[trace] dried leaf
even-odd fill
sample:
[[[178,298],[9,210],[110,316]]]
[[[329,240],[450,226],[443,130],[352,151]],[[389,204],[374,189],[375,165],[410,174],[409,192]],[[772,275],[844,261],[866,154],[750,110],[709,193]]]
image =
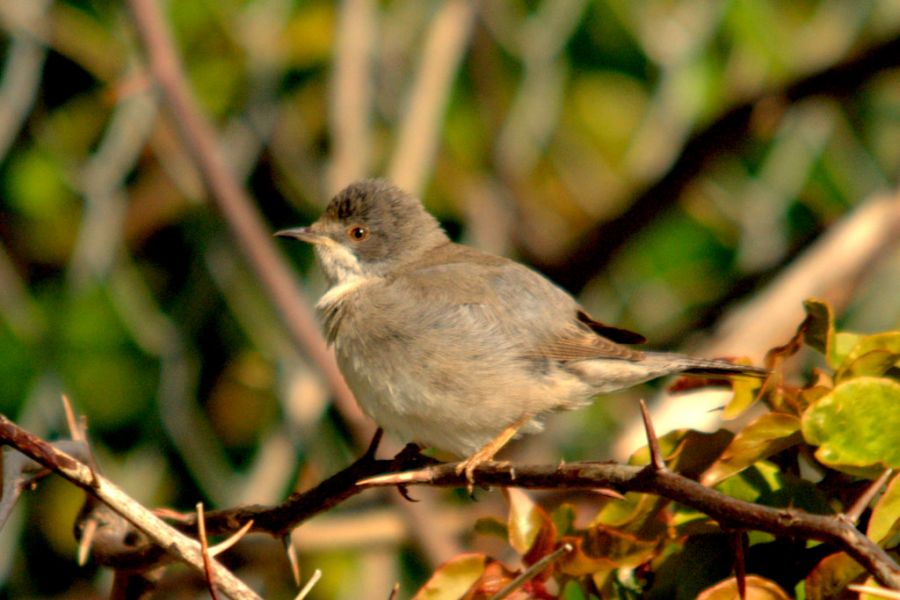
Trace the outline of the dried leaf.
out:
[[[877,543],[889,548],[900,542],[900,521],[900,476],[895,475],[886,488],[884,492],[875,505],[872,511],[867,530],[867,536]]]
[[[805,582],[806,600],[828,600],[839,597],[849,584],[863,575],[865,571],[860,565],[846,554],[840,552],[828,556],[818,563],[807,576]]]
[[[739,472],[757,462],[803,441],[800,431],[800,419],[792,415],[780,413],[765,413],[749,424],[737,434],[715,463],[704,472],[700,479],[704,485],[711,486]]]
[[[834,329],[834,322],[830,305],[823,301],[812,298],[804,301],[804,308],[807,314],[804,331],[804,340],[807,345],[815,349],[825,356],[828,356],[833,343]]]

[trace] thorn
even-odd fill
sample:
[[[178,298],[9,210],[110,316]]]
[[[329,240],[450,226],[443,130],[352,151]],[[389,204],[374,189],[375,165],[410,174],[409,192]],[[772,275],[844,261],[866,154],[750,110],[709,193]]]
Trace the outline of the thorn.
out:
[[[893,473],[893,469],[887,468],[863,493],[844,514],[844,517],[852,523],[856,524],[872,500],[884,487]]]
[[[624,500],[626,496],[617,491],[609,488],[592,488],[591,491],[601,496],[611,498],[617,500]]]
[[[400,473],[390,473],[366,478],[356,482],[356,486],[377,486],[396,485],[412,483],[416,483],[422,480],[428,469],[402,472]]]
[[[316,569],[310,579],[305,586],[301,590],[295,598],[295,600],[303,600],[310,592],[322,576],[322,572],[320,569]]]
[[[229,549],[244,537],[250,530],[255,521],[251,519],[237,531],[229,537],[221,542],[212,546],[208,549],[210,556],[215,557]]]
[[[300,570],[299,561],[296,548],[293,543],[291,534],[289,533],[283,537],[282,540],[291,570],[295,585],[300,586]]]
[[[400,590],[400,584],[399,582],[395,582],[395,583],[388,598],[388,600],[396,600],[399,594]]]
[[[642,417],[648,441],[648,446],[650,453],[651,464],[655,470],[660,471],[666,470],[666,466],[662,456],[658,438],[655,432],[646,403],[642,400],[639,400]]]
[[[79,566],[82,567],[86,564],[94,537],[98,527],[98,521],[94,518],[86,518],[78,546],[77,561]]]
[[[185,513],[165,507],[160,507],[152,510],[151,512],[158,517],[167,520],[174,521],[180,523],[188,523],[195,516],[191,513]]]
[[[397,489],[400,494],[406,501],[415,503],[420,501],[412,497],[409,493],[409,485],[398,484]]]
[[[66,394],[61,394],[62,401],[67,424],[69,429],[72,440],[79,441],[86,441],[86,438],[77,418],[75,416],[70,400]]]
[[[204,507],[202,502],[198,502],[196,506],[198,530],[198,535],[201,546],[201,553],[203,562],[205,578],[207,587],[213,600],[218,600],[218,595],[215,588],[211,564],[211,557],[209,551],[205,523]]]
[[[362,458],[370,460],[375,458],[375,455],[378,448],[383,437],[384,430],[380,427],[376,429],[376,430]]]
[[[734,566],[735,576],[739,597],[742,600],[746,600],[746,574],[745,549],[748,542],[746,532],[742,531],[736,531],[732,539],[732,543],[735,554]]]
[[[864,594],[862,593],[881,598],[885,598],[891,600],[900,600],[900,592],[879,587],[854,584],[850,584],[847,589]]]
[[[545,556],[533,564],[494,595],[490,600],[500,600],[507,597],[530,580],[539,574],[548,566],[564,555],[567,554],[573,550],[573,546],[569,543],[565,543],[553,552]]]

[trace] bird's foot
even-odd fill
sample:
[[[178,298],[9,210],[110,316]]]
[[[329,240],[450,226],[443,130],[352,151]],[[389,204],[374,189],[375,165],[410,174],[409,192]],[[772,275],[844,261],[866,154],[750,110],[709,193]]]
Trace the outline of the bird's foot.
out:
[[[507,461],[496,463],[493,460],[496,451],[490,452],[488,448],[483,448],[455,466],[455,473],[459,475],[464,473],[467,484],[467,491],[469,495],[473,497],[475,481],[474,472],[481,466],[491,463],[501,466],[507,466],[511,463]]]

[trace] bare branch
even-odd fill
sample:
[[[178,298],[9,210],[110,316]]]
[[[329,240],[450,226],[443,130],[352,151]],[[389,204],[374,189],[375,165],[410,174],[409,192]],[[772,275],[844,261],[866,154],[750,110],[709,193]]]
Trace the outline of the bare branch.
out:
[[[275,250],[269,231],[251,200],[234,179],[217,144],[214,130],[198,108],[189,90],[181,64],[176,54],[173,40],[155,0],[130,0],[134,21],[143,43],[149,67],[186,146],[201,173],[213,201],[230,227],[237,242],[276,308],[286,329],[298,346],[304,350],[326,379],[333,391],[340,411],[354,429],[370,431],[371,425],[362,414],[339,372],[332,353],[328,349],[309,308],[311,302],[302,294],[282,256]]]
[[[377,11],[372,0],[343,0],[339,13],[329,117],[334,149],[328,174],[327,193],[334,193],[347,184],[366,175],[368,171],[372,144],[370,123],[372,108],[372,56],[377,20]]]
[[[406,100],[406,113],[400,128],[389,170],[389,178],[400,187],[414,194],[419,194],[433,162],[437,146],[444,109],[449,99],[452,83],[465,50],[474,19],[475,3],[471,0],[446,0],[434,17],[427,35],[415,81]]]
[[[873,499],[887,484],[890,478],[893,473],[893,469],[888,468],[875,480],[844,514],[845,518],[851,523],[856,524],[869,504]]]
[[[200,574],[205,571],[199,542],[187,537],[165,523],[115,485],[84,464],[45,441],[20,428],[3,415],[0,415],[0,444],[9,445],[45,467],[54,471],[101,501],[129,521],[158,545],[196,569]],[[259,599],[256,594],[217,561],[211,560],[211,569],[215,573],[216,585],[228,596],[235,599]]]
[[[570,544],[566,543],[537,561],[511,581],[494,595],[490,600],[501,600],[507,597],[527,582],[532,579],[548,566],[564,555],[572,551],[574,547]]]

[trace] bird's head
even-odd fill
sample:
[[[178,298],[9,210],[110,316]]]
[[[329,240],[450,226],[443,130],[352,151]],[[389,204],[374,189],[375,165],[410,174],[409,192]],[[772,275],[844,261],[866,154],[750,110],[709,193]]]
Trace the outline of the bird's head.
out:
[[[332,283],[339,284],[356,277],[383,276],[448,240],[436,219],[426,211],[419,200],[385,180],[372,179],[356,182],[339,192],[330,202],[322,216],[309,226],[279,231],[274,235],[293,238],[313,244],[319,262]]]

